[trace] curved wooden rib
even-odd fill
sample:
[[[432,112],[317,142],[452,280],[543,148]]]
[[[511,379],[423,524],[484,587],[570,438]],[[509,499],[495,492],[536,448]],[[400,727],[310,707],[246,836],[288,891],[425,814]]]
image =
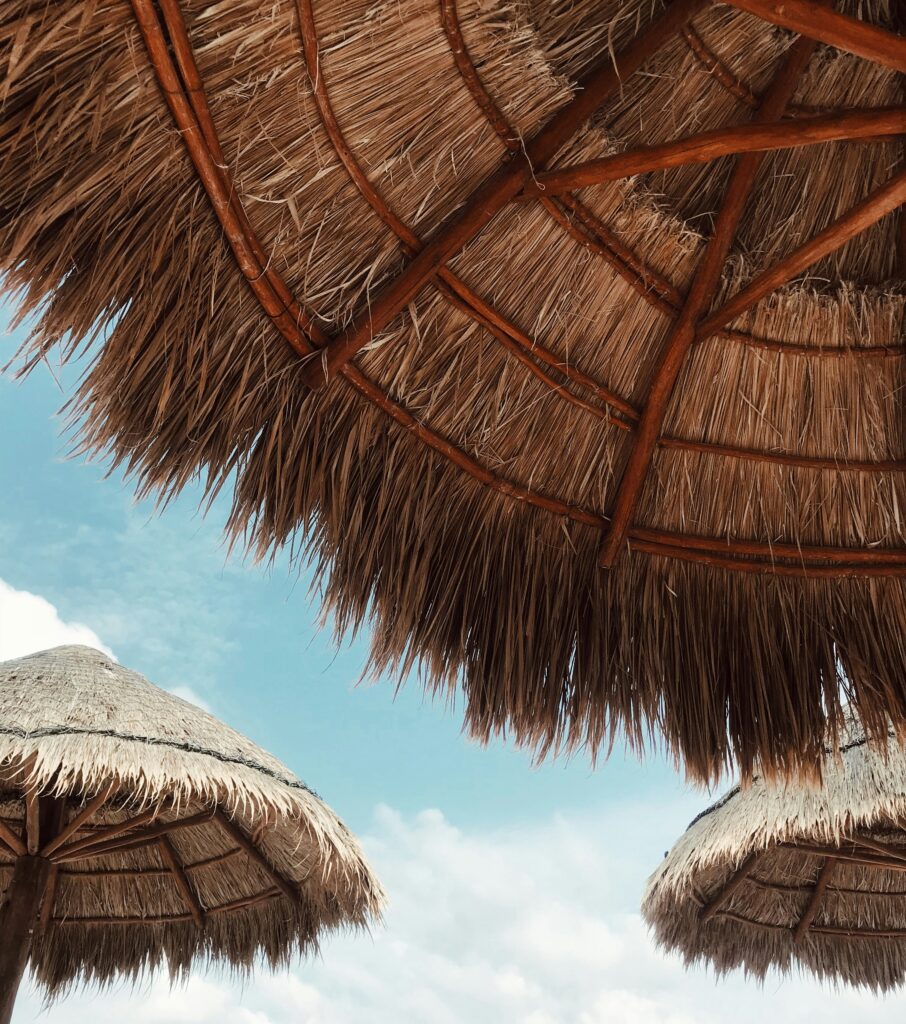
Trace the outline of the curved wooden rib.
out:
[[[787,149],[835,141],[875,141],[883,137],[906,134],[906,107],[897,107],[851,110],[795,121],[758,122],[710,130],[656,145],[634,147],[629,150],[564,168],[557,168],[537,174],[525,191],[551,195],[655,171],[692,164],[706,163],[729,155]]]
[[[410,412],[393,400],[354,366],[348,365],[342,368],[342,374],[353,388],[436,451],[480,482],[500,493],[551,512],[600,529],[606,526],[607,518],[501,479],[416,419]],[[212,147],[213,126],[202,88],[193,90],[193,104],[187,102],[171,104],[171,110],[197,165],[213,167],[217,174],[206,176],[200,173],[203,185],[213,189],[212,202],[222,223],[230,212],[245,253],[250,253],[260,267],[268,265],[268,261],[239,203],[225,170],[217,168],[214,152],[219,152],[219,143]],[[326,338],[309,313],[299,307],[275,271],[270,276],[262,271],[257,279],[269,285],[273,296],[284,308],[294,310],[291,322],[296,326],[305,324],[313,340],[321,344]],[[159,44],[148,50],[155,68],[166,84],[169,57],[152,7],[144,12],[143,35]],[[181,42],[173,51],[183,54],[183,64],[188,66],[191,50],[181,18],[166,21],[172,37]],[[691,549],[682,552],[682,557],[714,563],[714,556]],[[772,566],[761,567],[751,562],[743,562],[747,571],[772,571]],[[206,133],[196,119],[196,110],[201,110],[209,127]],[[181,91],[182,85],[172,70],[170,81],[178,87],[173,93]],[[657,554],[675,550],[674,545],[660,545]],[[165,0],[165,11],[172,8],[177,0]],[[842,566],[842,574],[852,574],[852,567]],[[148,0],[132,0],[137,7],[147,4]],[[763,453],[745,453],[742,457],[761,457]],[[311,341],[303,335],[300,344],[311,346]],[[229,210],[219,201],[226,193]],[[220,181],[220,193],[212,182],[215,177]],[[786,567],[800,573],[802,567]],[[634,544],[642,549],[646,541]]]
[[[318,360],[310,363],[303,371],[303,378],[310,387],[319,387],[365,345],[385,328],[447,260],[475,237],[522,188],[535,169],[543,167],[557,151],[607,99],[702,7],[706,0],[673,0],[664,13],[614,58],[608,53],[581,83],[574,97],[525,145],[524,158],[508,159],[474,191],[458,214],[449,220],[400,273],[390,281],[364,312],[344,331],[330,340]]]
[[[555,369],[569,380],[588,387],[605,404],[631,418],[637,418],[637,413],[626,401],[527,336],[444,266],[438,272],[439,292],[468,316],[482,325],[535,376],[566,400],[587,410],[622,429],[628,429],[625,422],[582,400],[554,381],[537,364],[536,359]],[[422,242],[412,229],[396,214],[370,180],[348,144],[337,120],[320,64],[317,26],[311,0],[296,0],[305,63],[322,124],[338,157],[362,195],[379,217],[402,242],[411,257],[422,248]],[[458,67],[471,66],[450,0],[442,0],[445,29],[459,48],[456,54]],[[506,124],[490,97],[483,90],[475,74],[469,80],[470,89],[486,116],[495,118],[495,126],[506,134]]]
[[[715,225],[714,232],[702,255],[686,301],[666,340],[664,351],[651,384],[636,437],[618,489],[610,530],[602,547],[599,562],[604,567],[612,567],[621,550],[645,482],[670,398],[686,356],[696,335],[697,322],[710,304],[719,284],[723,266],[734,239],[763,157],[758,153],[750,153],[737,158]],[[814,49],[814,41],[800,38],[790,48],[755,117],[759,121],[773,121],[781,116]]]
[[[687,25],[680,34],[700,64],[731,94],[751,109],[756,110],[760,103],[759,98],[749,86],[734,74],[708,46],[693,25]]]
[[[788,256],[756,277],[752,282],[701,323],[696,333],[701,337],[718,330],[746,311],[761,299],[790,281],[820,259],[838,249],[851,239],[906,202],[906,170],[900,172],[838,219]]]
[[[174,847],[167,836],[161,836],[158,842],[158,847],[163,860],[166,864],[181,898],[189,910],[197,930],[204,930],[205,913],[194,892]]]
[[[814,0],[725,0],[731,5],[769,22],[906,74],[906,38],[892,33],[866,22],[838,12]]]
[[[822,899],[838,863],[835,858],[827,857],[818,875],[817,880],[802,916],[796,926],[794,932],[794,941],[800,943],[810,928],[818,912]]]
[[[748,855],[736,870],[707,903],[701,907],[699,915],[703,922],[710,920],[741,886],[756,865],[760,854],[756,852]]]
[[[657,446],[664,449],[690,451],[708,455],[804,469],[886,474],[906,472],[906,460],[880,460],[876,461],[844,459],[822,456],[810,456],[738,447],[711,442],[700,442],[661,435],[657,441]]]
[[[111,796],[115,789],[115,784],[111,783],[86,804],[84,808],[71,819],[54,838],[48,841],[42,848],[40,852],[42,856],[49,857],[85,824],[86,824]]]

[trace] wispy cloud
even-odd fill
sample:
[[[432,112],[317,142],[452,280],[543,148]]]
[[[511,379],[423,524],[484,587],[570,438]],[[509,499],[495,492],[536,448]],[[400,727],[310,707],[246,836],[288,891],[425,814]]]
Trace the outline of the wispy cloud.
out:
[[[19,657],[40,650],[65,644],[82,644],[104,650],[112,656],[113,652],[101,640],[97,633],[89,626],[81,622],[64,621],[55,606],[42,597],[24,590],[18,590],[0,579],[0,661]]]

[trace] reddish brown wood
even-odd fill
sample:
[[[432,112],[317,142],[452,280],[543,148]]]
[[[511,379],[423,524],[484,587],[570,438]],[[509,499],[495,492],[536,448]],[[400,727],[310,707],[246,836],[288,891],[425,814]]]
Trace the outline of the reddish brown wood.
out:
[[[696,338],[696,344],[700,344],[716,339],[725,340],[791,356],[826,358],[876,358],[903,357],[906,353],[906,346],[826,346],[797,344],[765,338],[733,330],[722,330],[712,335]]]
[[[788,282],[821,258],[838,249],[851,239],[906,202],[906,170],[899,173],[837,220],[787,257],[759,275],[747,286],[701,323],[697,333],[701,337],[718,330],[743,313],[765,296]]]
[[[35,932],[38,926],[38,915],[46,887],[50,866],[48,860],[33,856],[22,856],[17,859],[12,877],[0,908],[0,1024],[9,1024],[17,992],[27,964]]]
[[[717,219],[713,235],[705,249],[684,306],[668,336],[663,355],[653,379],[634,443],[618,491],[610,528],[601,552],[600,565],[612,567],[621,550],[649,469],[668,404],[685,357],[695,337],[697,321],[711,301],[718,286],[723,265],[733,241],[763,157],[757,152],[738,157]],[[811,40],[799,39],[791,47],[756,116],[757,121],[773,121],[781,116],[816,45]]]
[[[295,903],[299,902],[299,892],[295,883],[284,875],[276,868],[270,862],[239,826],[218,810],[215,814],[215,818],[224,831],[271,879],[280,890],[291,902]]]
[[[759,853],[755,852],[748,855],[725,883],[700,910],[700,918],[703,923],[710,920],[741,886],[758,862]]]
[[[529,337],[478,295],[445,266],[438,271],[438,287],[441,294],[474,320],[480,323],[537,377],[572,404],[581,405],[597,416],[608,415],[595,406],[585,402],[555,382],[538,367],[536,360],[556,369],[570,380],[589,388],[606,404],[632,418],[637,418],[637,413],[628,403]],[[336,118],[320,63],[317,28],[311,0],[297,0],[297,5],[304,57],[315,100],[324,129],[341,162],[362,195],[379,217],[399,237],[410,257],[422,248],[422,241],[392,209],[364,171],[348,144]],[[459,36],[455,2],[443,0],[444,15],[448,30]],[[457,63],[461,71],[471,63],[464,45],[458,52]],[[494,129],[507,134],[506,125],[498,111]],[[472,67],[471,92],[483,88]],[[610,422],[625,430],[623,421],[611,417]],[[491,116],[488,104],[479,104],[486,115]]]
[[[41,850],[41,856],[48,857],[61,846],[85,824],[89,821],[110,797],[115,789],[115,784],[111,784],[87,803],[84,808],[69,821],[55,837],[44,844]]]
[[[906,848],[899,847],[864,836],[849,837],[849,841],[856,847],[864,847],[872,851],[886,857],[891,857],[906,862]]]
[[[810,929],[813,934],[844,937],[848,939],[906,939],[906,929],[888,929],[884,930],[874,929],[851,928],[828,926],[814,926]]]
[[[902,73],[906,73],[906,38],[895,34],[863,21],[838,12],[814,0],[726,0],[733,6],[751,13],[764,20],[791,30],[813,39],[865,58]]]
[[[843,471],[865,473],[895,473],[906,472],[906,460],[855,460],[816,456],[797,455],[765,450],[744,448],[709,442],[700,442],[663,436],[656,441],[658,446],[667,449],[693,451],[705,454],[778,465],[817,470]]]
[[[674,0],[662,16],[615,58],[608,54],[581,84],[574,99],[565,106],[526,144],[524,159],[509,159],[474,191],[464,206],[381,292],[349,327],[330,341],[317,360],[311,361],[303,372],[304,381],[311,387],[318,387],[328,379],[364,345],[384,329],[449,258],[480,232],[519,191],[533,171],[545,165],[557,151],[622,83],[643,64],[700,9],[705,0]]]
[[[758,109],[759,99],[749,86],[737,77],[706,44],[693,25],[687,25],[680,33],[692,52],[706,70],[730,93],[751,109]]]
[[[797,943],[801,942],[811,926],[819,910],[822,899],[838,863],[835,858],[828,857],[824,862],[803,914],[796,926],[794,932],[794,938]]]
[[[640,540],[630,540],[631,550],[651,555],[707,565],[716,568],[744,573],[789,577],[823,579],[848,578],[877,578],[906,576],[906,566],[900,562],[875,564],[862,562],[824,564],[792,564],[779,561],[769,561],[731,557],[687,547]]]
[[[208,913],[212,915],[227,913],[268,902],[281,897],[282,893],[279,889],[275,888],[251,896],[238,898],[210,909]]]
[[[781,849],[793,850],[806,855],[825,858],[830,857],[843,861],[869,867],[873,867],[890,871],[906,871],[906,862],[901,856],[876,855],[860,851],[855,846],[839,847],[801,842],[795,843],[782,843],[778,844]]]
[[[845,111],[796,121],[757,122],[711,130],[656,145],[635,147],[626,151],[564,168],[538,173],[525,190],[550,195],[654,171],[691,164],[706,163],[728,155],[793,148],[834,141],[859,141],[906,134],[906,106]]]
[[[188,908],[196,927],[200,932],[204,927],[205,913],[194,892],[174,847],[167,836],[162,836],[158,841],[160,853],[171,874],[182,899]]]
[[[516,152],[520,150],[522,143],[518,133],[514,131],[485,87],[478,74],[463,37],[459,20],[456,0],[440,0],[441,21],[456,65],[464,83],[492,127],[501,139],[509,151]]]
[[[27,855],[27,849],[25,844],[22,840],[4,821],[0,820],[0,839],[8,848],[10,852],[19,857]]]
[[[773,560],[792,560],[803,564],[818,561],[851,564],[906,565],[906,549],[858,548],[793,544],[780,542],[776,543],[720,538],[713,538],[635,526],[628,532],[631,542],[639,541],[652,544],[720,554],[758,557]]]

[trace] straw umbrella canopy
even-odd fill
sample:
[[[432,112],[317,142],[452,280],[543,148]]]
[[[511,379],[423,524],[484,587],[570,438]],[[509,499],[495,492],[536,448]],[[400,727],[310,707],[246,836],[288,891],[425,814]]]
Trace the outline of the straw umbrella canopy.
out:
[[[25,964],[51,996],[78,982],[104,984],[121,975],[133,979],[166,962],[173,977],[185,975],[194,962],[219,962],[246,973],[258,957],[273,967],[316,948],[320,932],[343,927],[363,928],[379,915],[383,894],[355,839],[335,814],[279,761],[206,712],[161,689],[92,648],[68,645],[0,664],[0,1024],[8,1022]]]
[[[740,967],[760,980],[771,969],[808,971],[830,980],[885,991],[906,981],[906,749],[891,736],[887,749],[871,747],[855,721],[850,719],[837,755],[829,749],[822,764],[822,785],[771,784],[760,778],[744,788],[735,788],[696,818],[649,880],[642,909],[660,945],[681,954],[688,964],[707,961],[721,973]]]
[[[904,36],[889,0],[732,0],[732,5],[679,0],[272,0],[7,0],[0,11],[3,71],[0,264],[32,329],[20,366],[94,342],[92,365],[72,405],[85,451],[105,453],[135,474],[139,488],[169,495],[200,475],[210,492],[233,491],[232,533],[262,556],[283,545],[315,560],[341,630],[374,618],[374,667],[421,674],[430,688],[464,685],[468,726],[483,740],[503,730],[539,752],[584,744],[597,751],[620,725],[640,744],[655,726],[698,778],[715,776],[730,757],[788,772],[813,759],[838,708],[838,674],[874,733],[906,720],[904,342]]]

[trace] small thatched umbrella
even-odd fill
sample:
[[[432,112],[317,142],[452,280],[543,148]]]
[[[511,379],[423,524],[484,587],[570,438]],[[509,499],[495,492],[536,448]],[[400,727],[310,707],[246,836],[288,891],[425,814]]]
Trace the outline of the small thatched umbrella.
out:
[[[841,665],[851,699],[876,734],[906,721],[906,474],[903,220],[906,44],[892,0],[731,0],[732,6],[686,0],[270,0],[6,0],[0,9],[0,268],[35,321],[25,364],[96,338],[96,360],[72,409],[82,417],[84,445],[134,469],[143,488],[169,493],[200,475],[212,492],[235,485],[232,529],[262,554],[283,543],[318,557],[341,629],[375,615],[374,664],[423,671],[429,686],[465,685],[467,721],[480,738],[505,729],[540,751],[583,743],[597,750],[621,724],[640,743],[653,723],[698,777],[716,775],[730,756],[787,770],[815,757],[836,707]]]
[[[882,990],[906,981],[906,751],[892,736],[886,750],[870,748],[857,724],[850,722],[836,757],[829,749],[822,767],[822,786],[768,784],[762,779],[731,791],[695,819],[648,882],[642,910],[662,946],[680,952],[688,963],[708,961],[721,973],[740,967],[760,979],[770,970],[806,969],[824,978]]]
[[[209,961],[248,971],[257,956],[276,966],[314,948],[320,931],[346,926],[363,928],[380,913],[382,893],[354,838],[333,812],[277,760],[201,709],[161,690],[96,650],[70,645],[0,664],[0,1023],[7,1024],[26,963],[51,996],[77,981],[105,983],[118,976],[135,977],[165,962],[173,976],[185,974],[194,961]]]

